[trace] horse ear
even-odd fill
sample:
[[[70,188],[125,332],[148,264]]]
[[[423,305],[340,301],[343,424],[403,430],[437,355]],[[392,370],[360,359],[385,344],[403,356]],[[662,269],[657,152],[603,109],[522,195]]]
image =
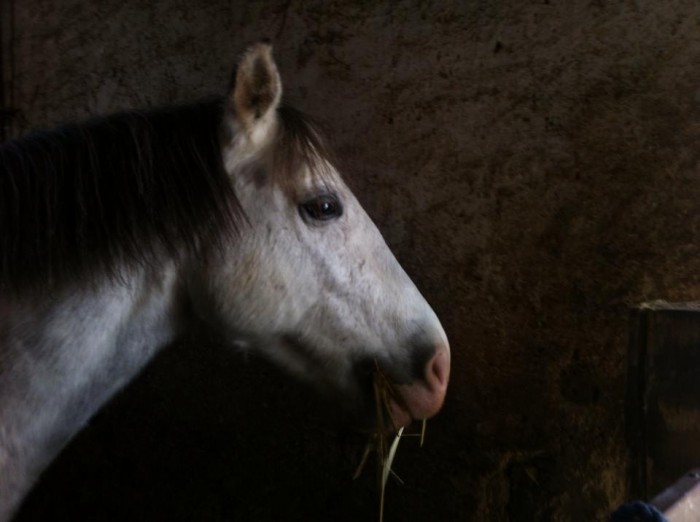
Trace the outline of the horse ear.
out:
[[[236,69],[229,97],[236,121],[249,136],[261,125],[265,127],[270,124],[268,116],[274,113],[280,102],[282,91],[282,86],[277,67],[272,56],[272,45],[267,41],[262,41],[251,46],[245,51]]]

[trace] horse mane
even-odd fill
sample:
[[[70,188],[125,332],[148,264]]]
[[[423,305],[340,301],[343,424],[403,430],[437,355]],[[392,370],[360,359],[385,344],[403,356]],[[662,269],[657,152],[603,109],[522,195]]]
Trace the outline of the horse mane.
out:
[[[146,112],[130,111],[94,119],[82,124],[71,124],[55,130],[35,132],[17,140],[0,145],[0,292],[51,288],[68,280],[121,277],[123,268],[156,266],[166,256],[177,261],[191,254],[197,255],[203,247],[219,247],[236,237],[244,215],[223,165],[220,144],[224,101],[216,98],[189,105],[157,109]],[[331,154],[319,126],[298,110],[283,106],[278,109],[280,129],[274,153],[275,180],[284,187],[303,163],[317,166],[319,158],[331,162]]]
[[[18,290],[30,286],[51,286],[70,278],[101,275],[119,276],[121,268],[139,265],[153,265],[165,254],[177,259],[185,253],[197,251],[204,244],[221,241],[222,236],[236,230],[242,213],[224,170],[219,149],[220,102],[209,101],[193,105],[142,112],[125,112],[44,132],[37,132],[0,146],[0,287]]]

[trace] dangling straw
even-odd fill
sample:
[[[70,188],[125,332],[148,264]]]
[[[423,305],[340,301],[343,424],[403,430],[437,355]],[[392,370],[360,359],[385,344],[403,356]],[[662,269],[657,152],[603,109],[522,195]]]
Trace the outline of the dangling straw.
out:
[[[377,478],[380,495],[379,516],[379,522],[383,522],[383,517],[385,501],[385,492],[388,478],[391,474],[403,485],[402,480],[395,474],[391,468],[400,440],[402,436],[413,436],[420,437],[420,447],[424,443],[427,421],[423,419],[420,435],[416,434],[403,435],[404,427],[397,429],[390,412],[390,398],[400,404],[401,400],[394,388],[375,360],[375,371],[373,383],[375,402],[375,412],[377,424],[375,433],[371,435],[365,447],[359,464],[352,479],[357,479],[363,470],[370,454],[374,450],[377,455]],[[387,425],[391,426],[394,438],[391,444],[387,449],[386,432]]]

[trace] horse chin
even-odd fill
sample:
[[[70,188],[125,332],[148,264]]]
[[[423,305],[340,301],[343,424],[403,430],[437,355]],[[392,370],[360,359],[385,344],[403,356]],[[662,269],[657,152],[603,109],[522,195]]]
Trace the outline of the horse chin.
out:
[[[346,389],[343,394],[342,409],[346,414],[344,421],[348,423],[350,428],[362,433],[375,433],[381,429],[389,433],[393,432],[412,423],[414,419],[408,409],[401,402],[388,397],[383,414],[383,422],[378,419],[377,407],[373,383],[358,383],[350,389]]]
[[[387,406],[387,415],[381,425],[377,418],[376,407],[373,402],[371,406],[367,406],[359,408],[355,407],[349,409],[351,414],[350,421],[352,424],[352,428],[362,433],[375,433],[379,430],[383,430],[387,434],[393,433],[400,428],[409,426],[414,420],[410,413],[396,401],[389,399]]]

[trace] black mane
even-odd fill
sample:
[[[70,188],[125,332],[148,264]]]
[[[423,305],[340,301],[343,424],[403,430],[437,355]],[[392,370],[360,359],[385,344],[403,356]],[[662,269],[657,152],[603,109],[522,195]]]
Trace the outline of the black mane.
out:
[[[0,145],[0,292],[47,288],[70,279],[101,276],[118,277],[120,268],[140,265],[153,266],[165,255],[179,260],[185,254],[197,253],[201,247],[221,244],[225,238],[235,234],[243,213],[223,167],[220,149],[221,99],[191,105],[145,112],[126,112],[51,131],[33,133],[23,138]]]

